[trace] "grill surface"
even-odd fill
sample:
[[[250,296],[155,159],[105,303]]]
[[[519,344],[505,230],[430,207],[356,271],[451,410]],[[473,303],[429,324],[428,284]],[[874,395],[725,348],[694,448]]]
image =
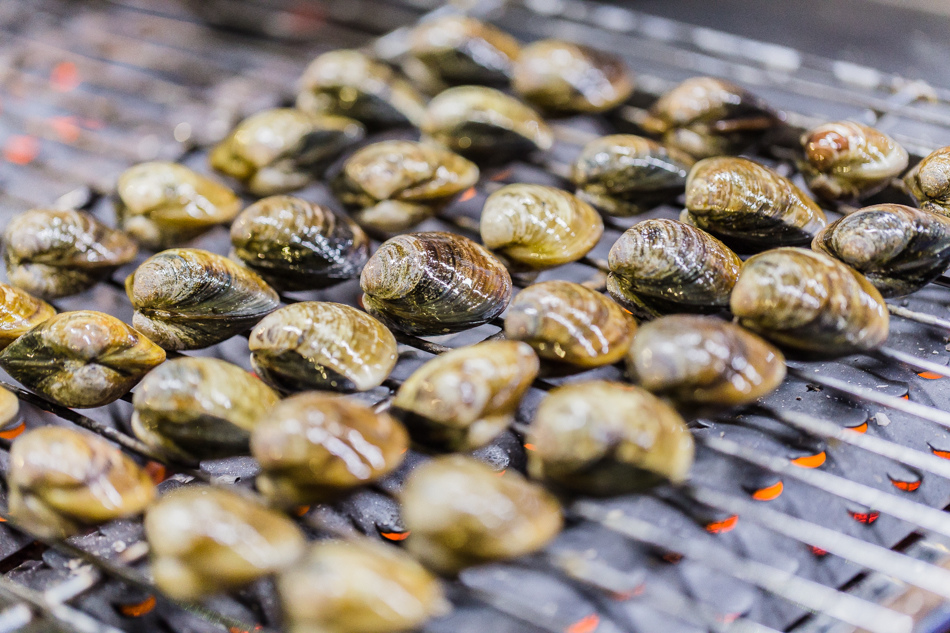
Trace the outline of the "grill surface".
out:
[[[450,587],[455,613],[426,627],[432,633],[552,631],[569,633],[739,631],[895,631],[894,612],[877,607],[904,593],[906,586],[874,569],[941,589],[937,567],[907,567],[919,559],[940,563],[950,541],[950,518],[938,511],[950,506],[950,396],[945,381],[919,361],[947,365],[947,330],[893,317],[889,348],[909,355],[910,362],[864,355],[826,362],[789,361],[793,371],[782,387],[762,403],[768,410],[694,422],[700,446],[692,476],[693,490],[660,489],[649,495],[577,503],[569,528],[542,556],[469,570]],[[137,0],[76,5],[62,0],[0,0],[0,223],[33,206],[82,206],[110,224],[114,220],[109,193],[119,172],[136,162],[164,157],[207,173],[206,148],[248,113],[288,101],[304,64],[325,49],[370,45],[376,35],[398,29],[374,43],[379,54],[392,57],[401,51],[403,30],[435,5],[427,0],[363,0],[318,4],[266,0],[194,3],[216,27],[202,22],[186,4]],[[898,139],[916,158],[950,142],[950,93],[869,69],[610,6],[561,0],[481,7],[492,21],[525,41],[555,36],[618,51],[638,76],[638,93],[614,120],[584,116],[557,121],[559,142],[543,162],[518,162],[485,170],[475,196],[418,229],[466,231],[492,189],[504,182],[535,182],[564,186],[561,175],[587,137],[629,127],[636,110],[685,77],[708,73],[738,81],[788,112],[792,126],[849,117],[875,125]],[[267,581],[201,608],[177,605],[155,594],[148,581],[140,522],[123,520],[50,548],[21,531],[0,525],[0,631],[49,626],[69,631],[247,631],[280,628],[273,592]],[[334,506],[313,506],[299,519],[313,537],[350,530],[397,542],[405,536],[391,492],[421,455],[411,454],[401,473]],[[132,406],[123,401],[78,415],[22,393],[25,426],[79,423],[136,450],[127,428]],[[256,468],[250,457],[205,462],[196,474],[149,464],[165,489],[203,478],[224,485],[250,485]],[[438,350],[469,344],[498,334],[489,324],[454,336],[405,343],[393,379],[398,383]],[[64,310],[93,306],[128,321],[132,311],[120,285],[104,285],[57,303]],[[524,467],[524,447],[513,432],[478,453],[499,469]],[[944,318],[950,289],[932,285],[898,305]],[[246,340],[237,338],[200,352],[248,367]],[[351,281],[328,291],[294,294],[295,299],[330,299],[356,305],[359,284]],[[598,282],[600,273],[587,264],[571,264],[538,277]],[[623,229],[641,218],[614,221],[590,257],[601,260]],[[221,254],[229,249],[227,230],[217,229],[192,244]],[[546,379],[555,384],[598,377],[622,379],[614,367]],[[756,158],[788,171],[786,147],[765,148]],[[314,184],[297,195],[336,207],[324,185]],[[519,419],[526,424],[544,392],[535,389],[526,397]],[[939,608],[917,630],[947,630]],[[352,397],[383,403],[390,393],[383,388]],[[642,217],[675,217],[680,209],[662,205]],[[5,445],[20,429],[0,434]],[[6,469],[7,452],[0,449],[0,468]]]

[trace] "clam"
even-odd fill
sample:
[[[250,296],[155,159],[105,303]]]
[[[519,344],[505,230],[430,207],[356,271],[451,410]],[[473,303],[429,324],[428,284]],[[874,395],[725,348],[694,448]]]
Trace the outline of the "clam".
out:
[[[856,122],[844,121],[823,124],[805,133],[801,140],[805,157],[802,169],[809,188],[818,196],[827,200],[849,200],[867,197],[885,188],[893,178],[898,177],[908,166],[908,153],[892,138],[876,129]]]
[[[253,329],[249,338],[252,365],[256,373],[269,384],[282,391],[290,392],[311,389],[342,391],[365,391],[378,386],[388,377],[397,360],[397,343],[391,332],[373,317],[350,306],[328,302],[302,302],[283,307],[267,316]]]
[[[409,40],[409,55],[425,74],[429,84],[497,84],[506,83],[510,76],[513,64],[519,53],[519,44],[514,38],[493,26],[468,16],[451,15],[423,22],[412,31]]]
[[[9,467],[6,478],[9,492],[8,503],[10,515],[32,533],[45,538],[66,538],[88,527],[139,514],[155,498],[155,488],[148,474],[118,448],[101,438],[85,432],[57,426],[44,426],[25,432],[14,441],[10,450]]]
[[[792,182],[766,167],[742,158],[719,157],[701,160],[691,169],[686,186],[686,207],[684,219],[730,244],[760,250],[777,246],[808,244],[817,232],[826,225],[826,218],[822,210]]]
[[[551,392],[541,403],[530,426],[526,441],[535,447],[528,455],[528,469],[532,477],[571,491],[597,495],[623,494],[642,489],[665,480],[680,483],[686,480],[693,461],[694,445],[692,437],[684,421],[672,407],[647,391],[636,386],[604,381],[590,381],[560,387]]]
[[[542,270],[579,260],[595,247],[603,233],[603,222],[598,214],[590,205],[571,194],[553,187],[533,184],[512,184],[500,188],[487,198],[481,214],[480,229],[482,241],[486,247],[499,253],[518,268]]]
[[[215,226],[231,222],[241,209],[241,202],[231,189],[200,175],[188,168],[172,162],[157,161],[138,164],[128,169],[119,177],[116,190],[116,213],[119,226],[148,248],[156,250],[179,245],[200,235]]]
[[[144,524],[152,559],[151,571],[158,588],[175,599],[193,601],[215,594],[239,588],[289,567],[303,555],[306,543],[303,534],[291,519],[238,493],[220,488],[201,485],[187,485],[167,493],[150,506],[146,514]]]
[[[279,395],[260,380],[236,365],[214,358],[184,357],[170,360],[148,374],[134,394],[131,424],[134,434],[147,445],[174,458],[190,460],[224,457],[248,453],[251,429],[279,401]]]
[[[781,124],[782,117],[763,100],[740,87],[727,81],[709,77],[694,77],[684,81],[663,95],[653,106],[643,126],[647,131],[662,136],[665,145],[685,152],[697,158],[702,158],[737,153],[760,139],[765,133]]]
[[[577,188],[577,196],[609,215],[625,217],[639,214],[683,192],[685,187],[686,178],[693,161],[688,155],[673,149],[668,149],[656,142],[636,135],[610,135],[595,139],[584,146],[573,167],[572,179]]]
[[[164,351],[136,330],[110,315],[92,311],[75,311],[54,315],[23,334],[0,352],[0,367],[21,384],[45,398],[66,407],[87,408],[104,406],[126,394],[145,374],[165,360]]]
[[[388,140],[369,145],[356,152],[346,160],[339,174],[332,182],[333,191],[359,224],[375,234],[397,233],[410,228],[439,211],[458,194],[476,183],[479,176],[478,166],[455,153],[436,145],[404,140]]]
[[[804,249],[786,247],[768,251],[755,256],[745,262],[731,296],[731,309],[741,325],[781,345],[825,355],[843,355],[875,349],[887,338],[889,326],[888,310],[879,292],[864,276],[828,255]]]
[[[900,296],[915,292],[942,274],[950,264],[950,218],[927,211],[896,204],[881,204],[861,209],[830,224],[817,234],[812,245],[813,249],[836,258],[864,275],[884,297]]]
[[[610,272],[607,282],[607,289],[612,298],[640,319],[651,319],[666,313],[685,312],[711,312],[728,308],[730,294],[738,276],[742,261],[720,241],[702,230],[690,225],[667,219],[652,219],[640,222],[624,232],[611,248],[608,257]]]
[[[950,216],[950,147],[945,147],[936,150],[919,162],[904,178],[904,182],[908,190],[916,199],[921,208],[945,216]]]
[[[367,311],[392,329],[411,334],[424,336],[456,332],[486,323],[501,314],[508,305],[512,292],[511,277],[505,267],[483,247],[468,238],[446,232],[428,232],[401,235],[384,242],[369,261],[361,274],[361,286],[364,293],[363,302]]]
[[[786,374],[784,356],[775,347],[743,328],[715,317],[673,315],[664,317],[643,326],[638,330],[626,359],[628,372],[632,380],[654,394],[670,397],[677,402],[689,405],[738,406],[748,404],[771,392],[780,385]]]
[[[201,249],[168,249],[151,257],[140,265],[126,280],[126,291],[134,309],[133,325],[164,348],[170,350],[197,349],[217,343],[248,329],[279,306],[279,299],[275,291],[255,273],[222,256]]]
[[[472,450],[488,443],[512,423],[522,397],[538,374],[539,364],[537,356],[528,344],[515,341],[488,341],[447,352],[427,362],[414,372],[400,387],[392,403],[396,415],[406,423],[414,440],[422,444],[448,450]]]
[[[86,212],[70,210],[34,209],[13,218],[8,225],[3,236],[5,265],[10,283],[40,298],[53,299],[78,293],[90,288],[113,273],[117,268],[132,261],[138,252],[134,241],[124,233],[106,226]]]
[[[377,128],[417,126],[425,109],[424,99],[410,83],[396,73],[386,64],[376,60],[357,50],[335,50],[320,55],[308,66],[300,80],[296,104],[298,109],[311,114],[345,116]]]
[[[0,430],[15,428],[18,423],[22,423],[20,416],[19,397],[12,392],[5,388],[0,387]]]
[[[560,113],[587,112],[602,112],[612,109],[625,101],[633,91],[634,86],[633,79],[624,62],[619,56],[562,40],[548,39],[535,42],[523,48],[515,63],[512,76],[512,87],[523,99],[544,110]]]
[[[516,295],[504,322],[504,332],[507,339],[524,341],[533,347],[540,357],[585,368],[608,365],[622,359],[632,339],[637,323],[617,304],[600,293],[573,282],[556,280],[536,283]]]
[[[409,552],[429,567],[442,573],[451,574],[471,565],[521,556],[542,548],[558,534],[562,526],[561,509],[556,499],[540,486],[527,481],[518,473],[510,469],[501,477],[489,466],[470,457],[452,455],[433,459],[416,468],[408,477],[401,495],[403,518],[410,535],[406,542]]]
[[[14,286],[0,283],[0,351],[30,329],[55,315],[56,311],[51,305]]]
[[[495,89],[479,86],[460,86],[440,92],[429,104],[420,127],[425,135],[450,149],[466,156],[497,160],[516,155],[520,156],[536,150],[548,150],[553,144],[553,133],[538,113],[518,100]]]
[[[231,241],[235,254],[244,264],[263,278],[276,289],[288,291],[320,289],[357,277],[369,256],[369,238],[353,221],[338,215],[326,207],[284,194],[262,199],[245,209],[231,226]]]
[[[329,161],[344,149],[364,137],[364,128],[359,122],[345,117],[309,114],[296,109],[280,108],[257,113],[241,122],[230,135],[212,149],[209,159],[213,168],[240,181],[249,192],[258,196],[265,196],[293,191],[304,187],[311,181],[318,166]]]
[[[408,446],[408,435],[404,427],[386,413],[376,413],[370,408],[346,398],[315,392],[306,392],[287,398],[261,418],[252,433],[251,450],[263,469],[257,480],[257,488],[274,503],[286,507],[332,500],[359,486],[371,483],[390,473],[401,464]]]
[[[300,563],[280,575],[277,585],[288,633],[394,633],[417,629],[432,617],[444,614],[451,608],[443,594],[439,581],[409,555],[395,548],[363,540],[336,541],[326,540],[314,543]]]

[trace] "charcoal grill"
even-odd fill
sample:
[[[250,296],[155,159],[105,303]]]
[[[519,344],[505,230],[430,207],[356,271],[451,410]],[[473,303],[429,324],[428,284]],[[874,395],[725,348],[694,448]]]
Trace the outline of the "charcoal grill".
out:
[[[950,400],[947,344],[950,290],[941,280],[893,306],[892,332],[884,353],[823,362],[790,361],[790,375],[781,388],[755,408],[693,423],[699,447],[690,487],[608,500],[579,500],[570,507],[568,529],[544,553],[522,560],[470,569],[448,587],[456,610],[424,628],[428,633],[508,632],[595,633],[630,632],[893,633],[912,625],[917,633],[950,631]],[[261,0],[240,3],[127,0],[78,4],[63,0],[0,0],[0,212],[3,225],[15,214],[37,206],[81,207],[111,223],[110,191],[118,174],[134,162],[167,158],[207,173],[206,149],[246,114],[289,101],[295,81],[310,58],[332,48],[370,46],[383,58],[397,57],[405,43],[405,28],[439,8],[433,0],[351,0],[319,3]],[[543,160],[519,161],[485,170],[482,183],[420,229],[471,233],[485,196],[504,181],[563,185],[564,170],[584,142],[597,134],[634,128],[639,114],[660,93],[691,75],[714,74],[745,85],[787,112],[792,131],[829,119],[854,118],[883,129],[904,145],[916,160],[938,146],[950,145],[950,92],[857,65],[607,5],[576,0],[513,0],[507,3],[478,3],[474,11],[525,41],[554,36],[620,52],[637,74],[638,92],[613,118],[577,116],[555,122],[559,142]],[[24,525],[0,524],[0,630],[246,632],[281,629],[270,582],[200,605],[180,604],[160,595],[150,583],[140,521],[118,521],[62,543],[39,543]],[[27,427],[71,423],[100,433],[143,461],[164,489],[199,481],[249,487],[257,466],[249,457],[209,461],[192,471],[163,464],[129,434],[129,400],[79,414],[17,388],[2,378],[23,400],[22,425],[0,433],[0,468],[6,469],[8,442]],[[312,538],[356,532],[397,543],[406,537],[393,496],[406,472],[426,457],[412,453],[398,474],[337,504],[301,509],[299,519]],[[392,390],[426,359],[447,349],[498,336],[497,323],[458,334],[424,340],[400,336],[400,362],[386,386],[355,397],[385,409]],[[516,427],[477,454],[499,470],[524,468],[525,448],[519,434],[544,392],[536,387],[527,396]],[[610,220],[604,238],[587,259],[540,275],[599,285],[606,250],[633,220]],[[132,311],[118,280],[58,302],[60,309],[97,308],[129,321]],[[237,337],[201,352],[248,367],[246,340]],[[795,134],[761,150],[755,157],[787,171]],[[286,297],[358,303],[359,284],[349,282],[330,290]],[[227,230],[217,229],[193,244],[222,254],[228,250]],[[550,385],[596,377],[621,378],[614,367],[544,380]],[[298,194],[335,207],[325,187],[317,183]],[[675,217],[679,209],[664,204],[644,217]]]

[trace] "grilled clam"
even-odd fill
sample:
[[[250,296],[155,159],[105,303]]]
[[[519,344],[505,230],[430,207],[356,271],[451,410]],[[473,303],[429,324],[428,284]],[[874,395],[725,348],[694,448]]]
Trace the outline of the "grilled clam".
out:
[[[10,452],[10,461],[6,479],[9,491],[8,503],[11,516],[33,533],[46,538],[65,538],[91,526],[140,513],[155,498],[155,487],[147,473],[119,449],[103,439],[85,432],[62,427],[44,426],[26,432],[13,442]]]
[[[723,80],[709,77],[695,77],[686,80],[663,95],[653,106],[643,126],[648,132],[661,135],[665,144],[698,158],[736,153],[760,139],[764,133],[778,126],[782,119],[765,101],[736,85]]]
[[[355,120],[337,116],[309,114],[296,109],[280,108],[257,113],[246,119],[236,127],[234,131],[211,151],[209,159],[213,168],[240,181],[250,193],[259,196],[266,196],[300,189],[309,183],[319,165],[333,158],[348,146],[360,140],[364,135],[364,127]]]
[[[889,326],[888,310],[878,290],[862,275],[830,256],[804,249],[787,247],[768,251],[755,256],[745,262],[731,296],[731,309],[740,324],[779,344],[820,354],[848,354],[874,349],[887,338]]]
[[[415,371],[397,391],[393,404],[395,414],[407,424],[414,440],[422,444],[448,450],[471,450],[488,443],[511,424],[522,397],[537,375],[539,368],[538,358],[528,344],[514,341],[489,341],[453,350],[431,360]]]
[[[555,498],[541,487],[525,480],[520,474],[510,470],[500,477],[489,466],[470,457],[452,455],[433,459],[418,467],[409,475],[401,495],[404,522],[410,535],[406,542],[409,552],[426,565],[442,573],[454,573],[469,565],[517,557],[540,549],[557,535],[562,525],[561,509]]]
[[[639,387],[604,381],[590,381],[561,387],[551,392],[542,402],[530,427],[527,439],[535,448],[528,455],[530,476],[568,490],[599,495],[622,494],[645,488],[664,480],[680,483],[686,480],[693,460],[694,448],[692,437],[684,421],[671,406]]]
[[[18,396],[6,388],[0,388],[0,430],[7,429],[14,427],[21,422],[19,414],[20,412]]]
[[[326,207],[295,197],[280,195],[261,199],[243,211],[231,226],[231,241],[236,256],[275,288],[287,291],[321,289],[349,279],[356,278],[369,257],[369,240],[363,231],[350,220],[339,216]]]
[[[108,227],[86,212],[71,210],[33,209],[16,217],[8,225],[3,236],[5,265],[10,283],[38,297],[49,299],[72,295],[84,291],[110,275],[119,267],[133,260],[138,252],[134,241],[124,233]]]
[[[703,159],[693,167],[687,179],[685,220],[727,242],[742,247],[757,249],[769,248],[779,245],[796,245],[809,243],[817,232],[826,225],[826,218],[822,210],[793,183],[770,169],[746,159],[727,157]]]
[[[202,234],[214,226],[231,222],[240,210],[241,201],[230,189],[176,163],[159,161],[139,164],[128,169],[119,177],[116,190],[116,213],[119,226],[148,248],[155,250],[179,245]]]
[[[300,81],[296,105],[301,110],[312,114],[346,116],[373,127],[382,128],[401,126],[417,126],[425,109],[425,103],[422,97],[410,83],[398,75],[387,65],[355,50],[335,50],[320,55],[307,67]]]
[[[410,36],[409,54],[425,75],[418,78],[430,86],[441,84],[499,84],[508,82],[513,63],[519,53],[519,46],[516,40],[499,29],[471,17],[452,15],[424,22],[415,28]]]
[[[332,302],[301,302],[284,307],[268,315],[253,329],[249,338],[252,365],[256,373],[269,384],[282,391],[298,391],[310,389],[341,391],[364,391],[379,386],[389,375],[397,361],[397,343],[391,332],[376,319],[353,307]]]
[[[165,360],[164,351],[140,333],[112,316],[95,311],[75,311],[54,315],[25,333],[0,352],[0,366],[11,376],[29,389],[54,402],[68,407],[85,408],[104,406],[126,394],[145,374]]]
[[[45,302],[16,287],[0,283],[0,351],[30,329],[55,315],[56,311],[52,306]]]
[[[331,500],[359,486],[371,483],[391,472],[402,463],[408,444],[408,435],[404,427],[386,413],[375,413],[372,409],[348,399],[316,392],[307,392],[290,397],[271,409],[252,431],[251,451],[261,466],[262,472],[257,479],[257,488],[275,504],[287,507]]]
[[[148,374],[134,394],[131,425],[135,436],[152,448],[176,458],[190,460],[222,457],[247,453],[251,431],[264,414],[279,401],[279,395],[258,379],[236,365],[214,358],[186,358],[172,359]]]
[[[162,347],[170,350],[197,349],[217,343],[248,329],[279,306],[279,299],[275,291],[255,273],[219,255],[198,249],[169,249],[153,256],[144,262],[125,280],[126,291],[134,308],[133,325]]]
[[[483,324],[498,316],[508,305],[512,292],[511,276],[504,266],[479,244],[459,235],[442,232],[428,232],[397,236],[382,244],[361,273],[364,307],[391,329],[422,336],[456,332]]]
[[[950,216],[950,147],[945,147],[936,150],[919,162],[904,178],[904,182],[907,188],[916,199],[921,208],[945,216]]]
[[[867,197],[885,188],[892,179],[899,176],[908,166],[908,153],[892,138],[876,129],[856,122],[844,121],[823,124],[807,132],[801,139],[805,157],[803,172],[809,187],[817,196],[832,201]]]
[[[504,331],[507,338],[526,342],[533,347],[540,357],[586,368],[611,364],[623,358],[636,328],[636,323],[620,306],[600,293],[573,282],[555,280],[535,284],[517,294],[505,319]]]
[[[463,155],[495,160],[539,150],[548,150],[553,144],[553,133],[537,112],[514,98],[494,89],[480,86],[460,86],[440,92],[429,104],[420,127],[423,133],[437,142]]]
[[[503,187],[491,194],[486,201],[481,214],[480,229],[482,241],[486,247],[501,254],[517,268],[532,270],[542,270],[575,261],[585,256],[598,242],[603,233],[603,222],[598,214],[590,205],[567,192],[551,187],[533,184],[511,184]]]
[[[628,372],[632,380],[649,391],[688,405],[738,406],[750,403],[776,389],[785,377],[786,369],[783,356],[779,350],[757,336],[738,326],[714,317],[674,315],[664,317],[645,325],[638,330],[626,359]]]
[[[885,297],[905,295],[915,292],[943,273],[950,264],[950,218],[927,211],[896,204],[882,204],[864,208],[846,216],[829,225],[817,234],[812,245],[813,249],[836,258],[863,274]]]
[[[347,159],[340,173],[332,182],[334,193],[353,215],[358,223],[375,234],[391,234],[406,230],[439,211],[457,194],[475,184],[479,176],[478,167],[466,159],[437,145],[401,140],[389,140],[366,146]]]
[[[688,172],[693,163],[692,158],[676,150],[668,149],[656,142],[636,135],[608,135],[594,140],[585,145],[573,166],[572,179],[577,188],[577,196],[612,216],[630,216],[639,214],[658,204],[675,196],[684,190]]]
[[[640,319],[651,319],[666,313],[681,312],[709,312],[728,308],[730,293],[739,274],[742,261],[720,241],[700,229],[677,221],[664,219],[652,219],[638,223],[621,235],[609,252],[608,263],[611,271],[607,281],[607,289],[611,297]]]
[[[287,568],[302,556],[305,550],[305,538],[291,519],[238,493],[202,485],[187,485],[167,493],[149,507],[145,517],[144,525],[152,557],[151,572],[159,589],[176,599],[195,600],[214,594],[244,586],[260,578]]]

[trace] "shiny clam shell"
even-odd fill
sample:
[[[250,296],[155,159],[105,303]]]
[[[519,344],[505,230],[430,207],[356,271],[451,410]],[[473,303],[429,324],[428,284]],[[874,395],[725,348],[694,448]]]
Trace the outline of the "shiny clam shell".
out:
[[[469,16],[451,15],[423,22],[412,30],[409,40],[409,54],[427,76],[420,78],[429,86],[444,84],[496,84],[508,82],[513,63],[519,54],[519,43],[509,35],[491,25]]]
[[[945,216],[950,216],[950,147],[945,147],[936,150],[927,156],[904,176],[904,182],[908,190],[916,199],[921,208]]]
[[[56,314],[56,310],[47,303],[14,286],[0,283],[0,351],[30,329]]]

